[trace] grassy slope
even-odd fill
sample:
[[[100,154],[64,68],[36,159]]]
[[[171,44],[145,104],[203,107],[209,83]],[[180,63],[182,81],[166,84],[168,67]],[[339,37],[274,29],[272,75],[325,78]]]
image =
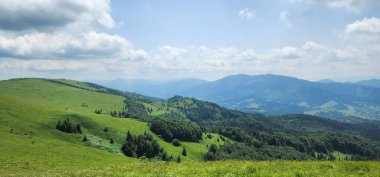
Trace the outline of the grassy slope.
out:
[[[60,164],[63,166],[68,166],[100,164],[117,164],[129,162],[138,160],[120,155],[120,148],[124,138],[128,130],[135,134],[143,134],[145,131],[155,136],[154,137],[167,152],[175,158],[181,154],[183,145],[187,150],[187,157],[181,156],[182,161],[193,160],[201,160],[203,155],[207,150],[206,146],[216,142],[217,134],[212,140],[208,139],[199,143],[183,142],[181,147],[175,147],[170,143],[165,142],[161,140],[149,130],[148,124],[131,119],[112,118],[108,115],[99,115],[93,113],[94,109],[102,109],[106,111],[115,110],[122,110],[124,97],[107,94],[93,92],[38,79],[24,79],[22,80],[13,80],[0,82],[0,137],[2,141],[0,149],[0,162],[2,167],[11,169],[28,168],[36,168],[41,167],[41,164]],[[72,122],[78,122],[84,126],[84,134],[91,140],[85,144],[80,140],[84,135],[76,134],[66,134],[55,129],[56,122],[63,119],[68,116]],[[108,142],[111,137],[115,139],[116,143],[112,145]],[[109,127],[109,132],[103,132],[104,127]],[[100,149],[105,149],[115,153],[110,153]],[[82,106],[83,102],[87,104],[87,108]]]
[[[118,96],[79,89],[51,82],[46,80],[38,79],[17,79],[13,80],[4,81],[0,82],[0,94],[12,95],[18,97],[22,98],[29,101],[46,105],[57,110],[63,110],[75,112],[80,113],[93,113],[95,109],[103,109],[103,111],[107,112],[115,110],[121,110],[123,107],[123,102],[124,98],[122,96]],[[81,106],[84,102],[87,106]]]

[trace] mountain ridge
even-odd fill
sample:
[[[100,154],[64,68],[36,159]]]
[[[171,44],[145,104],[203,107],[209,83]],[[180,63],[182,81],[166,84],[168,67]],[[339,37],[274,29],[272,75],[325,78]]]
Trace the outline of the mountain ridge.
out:
[[[293,113],[304,113],[313,115],[317,115],[328,118],[332,118],[343,121],[352,121],[364,119],[374,119],[379,120],[380,108],[380,89],[378,88],[360,85],[356,83],[324,82],[315,82],[287,76],[269,74],[257,75],[237,74],[232,75],[213,81],[202,81],[195,84],[182,85],[186,80],[172,84],[155,85],[149,84],[134,90],[134,92],[155,97],[168,98],[177,95],[192,97],[203,100],[214,102],[226,107],[252,113],[260,113],[264,114],[277,115]],[[175,89],[169,89],[175,85]]]

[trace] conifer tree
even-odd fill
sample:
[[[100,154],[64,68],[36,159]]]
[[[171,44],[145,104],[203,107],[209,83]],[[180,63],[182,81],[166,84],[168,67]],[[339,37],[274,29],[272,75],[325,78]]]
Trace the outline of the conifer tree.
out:
[[[85,135],[82,140],[84,141],[82,142],[87,142],[88,140],[89,139],[85,136],[87,135]]]
[[[185,148],[186,147],[183,147],[182,154],[183,156],[187,156],[187,152]]]

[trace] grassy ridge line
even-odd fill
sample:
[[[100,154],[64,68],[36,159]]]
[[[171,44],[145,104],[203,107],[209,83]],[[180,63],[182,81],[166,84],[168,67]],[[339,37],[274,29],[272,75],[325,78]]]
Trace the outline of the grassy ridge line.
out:
[[[99,85],[87,82],[81,82],[72,80],[62,79],[43,79],[51,82],[60,84],[72,87],[86,90],[90,91],[94,91],[96,92],[110,94],[114,95],[125,96],[125,93],[121,91],[114,89],[109,88]]]
[[[122,110],[124,106],[123,102],[125,98],[121,96],[114,95],[92,91],[82,89],[68,86],[61,84],[51,82],[47,80],[41,79],[13,79],[15,80],[0,81],[0,94],[8,95],[18,97],[36,103],[47,105],[57,110],[61,110],[74,112],[79,113],[94,113],[94,109],[101,109],[107,113],[111,111],[118,110]]]
[[[69,169],[64,167],[60,168],[54,168],[44,172],[39,171],[25,174],[29,176],[137,176],[194,176],[202,177],[207,176],[270,176],[293,177],[311,176],[340,177],[367,176],[371,177],[380,176],[380,162],[332,162],[326,161],[322,162],[312,161],[305,161],[301,162],[293,161],[266,161],[262,162],[242,161],[220,161],[218,162],[187,162],[178,164],[176,163],[166,163],[162,162],[150,163],[136,163],[125,165],[96,166],[92,167],[76,167]],[[12,175],[14,174],[5,172],[3,175]],[[22,172],[17,175],[24,175]]]

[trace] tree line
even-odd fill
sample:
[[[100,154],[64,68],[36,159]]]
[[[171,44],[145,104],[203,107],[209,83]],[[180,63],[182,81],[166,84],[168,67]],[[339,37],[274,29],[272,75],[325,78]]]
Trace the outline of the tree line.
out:
[[[181,140],[184,141],[199,142],[202,138],[202,131],[199,125],[190,121],[183,120],[177,119],[173,119],[157,118],[150,122],[150,130],[156,134],[160,136],[166,141],[171,142],[175,139]]]

